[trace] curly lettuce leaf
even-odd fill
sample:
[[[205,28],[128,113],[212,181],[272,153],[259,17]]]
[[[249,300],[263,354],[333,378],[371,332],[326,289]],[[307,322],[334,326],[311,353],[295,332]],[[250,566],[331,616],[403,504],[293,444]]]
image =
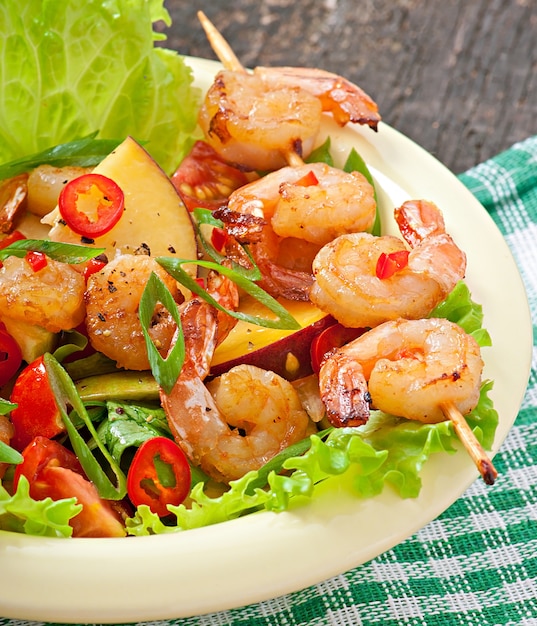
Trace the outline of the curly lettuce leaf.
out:
[[[192,86],[192,72],[177,53],[154,45],[155,40],[163,38],[153,31],[153,21],[162,20],[169,25],[170,19],[162,0],[87,0],[83,2],[72,0],[27,0],[22,3],[17,0],[4,0],[0,5],[0,85],[2,93],[0,104],[0,163],[12,161],[85,136],[98,130],[101,139],[121,139],[129,135],[141,142],[166,172],[170,173],[191,146],[190,134],[195,130],[199,93]]]
[[[82,505],[76,504],[76,498],[65,499],[57,501],[48,498],[41,500],[34,500],[29,494],[29,483],[25,476],[20,476],[16,492],[11,496],[0,482],[0,530],[50,537],[71,537],[73,529],[68,522],[82,510]]]

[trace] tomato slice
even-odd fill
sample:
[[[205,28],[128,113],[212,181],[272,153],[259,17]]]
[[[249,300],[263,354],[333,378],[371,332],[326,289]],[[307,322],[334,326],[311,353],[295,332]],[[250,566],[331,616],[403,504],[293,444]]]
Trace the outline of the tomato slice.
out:
[[[22,474],[28,479],[30,486],[30,496],[36,500],[41,500],[49,497],[53,500],[75,497],[83,507],[81,512],[70,521],[74,537],[121,537],[125,535],[123,522],[111,503],[100,498],[96,488],[85,476],[78,460],[72,452],[56,441],[37,435],[22,452],[24,462],[17,466],[14,475],[15,489]]]
[[[214,210],[224,205],[231,192],[247,183],[248,179],[244,172],[226,163],[210,145],[203,141],[197,141],[189,154],[183,160],[171,178],[174,185],[188,210],[192,211],[197,207]]]
[[[20,347],[13,337],[8,333],[4,326],[0,322],[0,386],[2,386],[8,382],[16,373],[22,362],[22,355]]]
[[[385,279],[389,278],[408,265],[409,250],[401,250],[390,253],[381,253],[377,261],[376,270],[376,274],[379,279]]]
[[[55,401],[42,356],[40,356],[25,368],[21,372],[14,384],[9,400],[18,406],[11,411],[11,421],[15,432],[11,442],[12,447],[19,451],[23,450],[38,434],[48,438],[52,438],[65,430],[64,425]]]
[[[368,329],[362,328],[352,328],[346,327],[339,323],[335,323],[324,330],[313,339],[311,346],[311,356],[312,368],[314,372],[318,373],[325,355],[332,350],[342,346],[363,334]]]
[[[190,491],[191,481],[191,470],[184,452],[174,441],[165,437],[155,437],[144,442],[136,452],[128,472],[127,481],[127,489],[129,498],[135,506],[146,504],[157,516],[164,517],[170,514],[167,505],[178,505],[182,503]]]
[[[90,173],[73,179],[63,187],[58,200],[58,206],[61,216],[71,230],[84,237],[91,238],[99,237],[110,231],[121,218],[124,208],[124,194],[120,187],[112,180],[100,174]]]

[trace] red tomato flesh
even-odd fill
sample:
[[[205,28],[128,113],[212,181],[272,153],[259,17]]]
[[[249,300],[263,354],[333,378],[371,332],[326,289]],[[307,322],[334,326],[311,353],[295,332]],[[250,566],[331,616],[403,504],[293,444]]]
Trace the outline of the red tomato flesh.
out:
[[[21,451],[37,436],[41,435],[48,438],[52,438],[65,430],[64,426],[51,389],[42,355],[34,361],[22,371],[15,382],[10,398],[11,402],[17,404],[17,408],[11,411],[11,421],[15,431],[11,444],[16,450]]]
[[[157,516],[164,517],[170,514],[167,505],[179,505],[184,501],[190,490],[191,482],[191,470],[184,452],[174,441],[165,437],[155,437],[144,442],[138,449],[130,466],[127,478],[127,489],[129,498],[135,506],[146,504]]]
[[[23,463],[17,466],[14,477],[15,489],[22,474],[28,479],[30,486],[30,496],[36,500],[42,500],[49,497],[53,500],[76,497],[78,503],[83,505],[82,511],[71,520],[70,524],[73,528],[73,537],[121,537],[125,535],[124,525],[111,503],[100,498],[96,488],[85,476],[77,458],[72,452],[57,442],[44,437],[38,436],[31,441],[23,451]]]
[[[0,386],[2,386],[12,379],[18,370],[22,362],[22,356],[20,348],[15,340],[7,331],[4,326],[0,322]]]
[[[25,258],[28,263],[34,272],[37,272],[47,266],[47,258],[45,254],[41,252],[31,250],[26,253]]]
[[[124,208],[124,194],[120,187],[112,180],[100,174],[91,173],[83,175],[72,180],[62,189],[58,201],[58,208],[63,219],[72,231],[84,237],[92,239],[103,235],[111,230],[122,216]]]
[[[203,141],[197,141],[189,154],[183,160],[171,178],[174,185],[188,210],[192,211],[196,208],[202,208],[214,210],[224,205],[231,192],[247,183],[248,179],[244,172],[226,163],[210,145]]]

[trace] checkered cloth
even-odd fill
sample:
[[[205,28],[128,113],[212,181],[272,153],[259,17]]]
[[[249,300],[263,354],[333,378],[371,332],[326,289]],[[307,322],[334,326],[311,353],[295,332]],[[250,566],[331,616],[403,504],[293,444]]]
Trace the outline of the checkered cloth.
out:
[[[241,608],[193,618],[154,622],[150,626],[392,626],[498,626],[537,626],[537,361],[535,357],[537,310],[537,136],[514,145],[511,149],[459,176],[491,214],[513,252],[527,290],[534,322],[534,355],[528,390],[515,424],[494,461],[500,475],[493,489],[478,480],[447,511],[403,543],[363,565],[312,587],[272,600]],[[26,626],[30,623],[0,618],[0,626]]]

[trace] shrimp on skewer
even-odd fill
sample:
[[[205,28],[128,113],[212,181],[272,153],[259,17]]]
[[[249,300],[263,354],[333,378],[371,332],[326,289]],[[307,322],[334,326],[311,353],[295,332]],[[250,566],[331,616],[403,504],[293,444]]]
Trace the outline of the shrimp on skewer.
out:
[[[86,307],[86,324],[89,340],[95,349],[117,362],[118,367],[133,370],[145,370],[150,369],[144,336],[138,313],[140,300],[150,274],[155,271],[165,283],[176,301],[180,302],[184,299],[175,282],[153,258],[143,255],[133,255],[125,254],[117,257],[111,261],[100,271],[89,277],[85,295]],[[153,341],[165,355],[168,350],[176,328],[175,323],[169,312],[160,304],[155,311],[149,333]]]
[[[313,262],[314,281],[309,296],[315,305],[334,316],[340,323],[350,327],[373,327],[385,321],[399,318],[418,319],[427,316],[435,306],[441,302],[464,276],[466,269],[466,257],[445,230],[442,214],[436,205],[427,201],[409,201],[394,212],[403,236],[411,246],[407,265],[388,278],[379,278],[376,271],[377,263],[381,254],[392,255],[406,250],[405,242],[395,237],[389,236],[375,237],[366,233],[354,233],[340,236],[322,248]]]
[[[309,423],[309,419],[301,404],[297,393],[290,383],[272,372],[266,371],[253,366],[240,365],[205,386],[204,380],[209,371],[211,358],[217,343],[221,340],[222,320],[215,309],[204,301],[194,298],[183,305],[181,315],[185,338],[185,362],[176,383],[169,394],[161,390],[161,401],[166,413],[170,428],[177,442],[194,464],[199,466],[215,480],[226,482],[240,478],[249,471],[257,469],[286,447],[306,436]],[[226,305],[233,292],[224,293],[219,303]],[[220,281],[219,290],[226,289],[227,280]],[[236,298],[231,304],[236,305]]]
[[[246,169],[273,170],[306,157],[313,149],[320,126],[323,111],[332,113],[337,123],[343,126],[348,122],[366,124],[376,130],[380,119],[377,106],[371,98],[357,86],[339,76],[322,70],[307,68],[257,68],[251,73],[246,72],[228,44],[204,14],[200,11],[198,16],[213,48],[226,69],[218,74],[207,93],[199,115],[199,123],[210,145],[229,162]]]
[[[340,234],[371,229],[377,212],[374,189],[360,172],[347,173],[322,163],[314,163],[282,168],[244,186],[231,193],[226,207],[217,211],[215,215],[224,221],[227,231],[241,243],[251,244],[251,252],[264,277],[262,286],[275,297],[281,295],[293,299],[307,300],[312,282],[312,260],[322,246]],[[285,249],[292,250],[292,254],[285,255]]]
[[[369,418],[369,405],[384,412],[425,423],[435,423],[449,419],[453,421],[457,432],[487,483],[492,484],[496,476],[496,471],[462,416],[471,411],[478,404],[483,364],[478,344],[472,336],[467,334],[457,325],[445,319],[432,318],[416,320],[399,319],[383,323],[329,355],[322,365],[319,376],[320,392],[329,419],[334,426],[361,425]]]

